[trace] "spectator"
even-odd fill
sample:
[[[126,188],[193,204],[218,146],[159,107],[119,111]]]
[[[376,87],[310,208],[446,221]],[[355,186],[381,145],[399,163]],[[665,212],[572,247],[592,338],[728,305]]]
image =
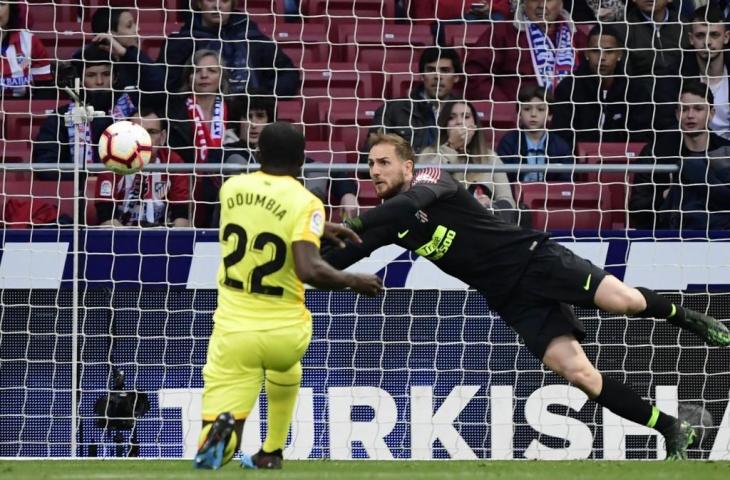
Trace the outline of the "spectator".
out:
[[[91,29],[95,35],[92,40],[101,49],[111,54],[111,59],[114,63],[115,75],[115,88],[122,90],[129,87],[134,87],[144,92],[163,92],[165,88],[165,70],[163,65],[155,65],[153,61],[144,51],[139,48],[139,37],[136,20],[131,9],[102,7],[95,11],[91,21]]]
[[[682,56],[682,48],[689,48],[688,42],[682,35],[683,27],[679,19],[677,12],[668,8],[669,0],[633,0],[634,8],[629,9],[626,18],[626,23],[616,25],[626,40],[626,73],[631,77],[643,76],[648,78],[654,76],[665,81],[675,79],[679,73]],[[670,91],[668,86],[664,86],[661,82],[657,82],[657,88],[661,88],[671,101],[676,101],[676,90]]]
[[[86,104],[93,107],[98,111],[108,112],[109,116],[93,119],[88,126],[81,125],[79,142],[83,149],[79,154],[82,164],[98,162],[98,154],[95,146],[106,127],[112,123],[111,113],[113,104],[112,83],[112,67],[108,53],[102,50],[96,45],[92,44],[85,48],[80,59],[73,62],[74,70],[82,80],[83,88],[81,95]],[[33,163],[73,163],[75,137],[77,130],[65,123],[65,113],[74,109],[75,103],[71,102],[66,106],[59,108],[55,114],[51,114],[43,123],[35,140],[32,156]],[[40,179],[52,180],[58,178],[58,172],[40,171],[35,174]],[[71,174],[64,174],[62,178],[69,178]]]
[[[726,144],[716,149],[706,148],[709,134],[709,126],[713,113],[713,95],[707,84],[695,83],[683,89],[680,102],[681,114],[681,124],[683,132],[695,122],[705,131],[701,134],[689,135],[685,138],[685,144],[691,150],[690,154],[681,160],[677,181],[670,187],[660,208],[662,212],[667,212],[668,227],[675,229],[713,230],[718,229],[730,229],[730,141],[722,139]]]
[[[601,22],[622,22],[625,17],[625,11],[626,7],[625,0],[587,0],[586,3],[595,16],[595,19]],[[574,12],[571,12],[575,21],[588,20],[579,18]]]
[[[686,53],[683,61],[682,78],[693,78],[701,81],[709,86],[714,96],[714,109],[715,113],[710,122],[710,128],[716,133],[726,139],[730,139],[730,82],[727,75],[730,70],[730,56],[724,52],[730,40],[730,31],[727,30],[725,20],[721,9],[714,5],[710,4],[697,10],[694,14],[690,28],[689,36],[690,42],[694,50]]]
[[[551,90],[580,63],[579,51],[586,46],[585,34],[576,30],[569,14],[563,8],[562,0],[523,0],[515,15],[515,22],[500,22],[482,35],[475,46],[467,52],[466,73],[467,83],[464,90],[470,98],[479,100],[488,99],[495,101],[513,101],[522,85],[539,85]]]
[[[190,195],[189,175],[184,173],[142,172],[129,175],[116,175],[110,172],[104,172],[98,175],[95,207],[100,225],[121,226],[158,226],[189,227],[188,219]],[[178,154],[166,147],[167,122],[161,114],[143,107],[136,115],[129,120],[144,127],[150,135],[153,146],[151,164],[179,164],[183,162]]]
[[[645,79],[629,78],[624,74],[622,59],[624,55],[619,33],[610,25],[595,25],[588,35],[588,47],[585,53],[586,59],[572,77],[565,77],[556,88],[552,128],[558,132],[573,149],[577,148],[577,142],[611,142],[646,141],[652,131],[652,120],[662,121],[654,116],[650,82]]]
[[[624,20],[623,10],[625,9],[625,4],[623,0],[564,0],[564,8],[570,15],[574,22],[595,22],[598,18],[602,21],[611,21],[613,15],[620,15],[620,19],[616,17],[616,20]],[[520,0],[510,0],[511,11],[517,10]]]
[[[422,85],[415,87],[410,94],[410,98],[389,100],[375,112],[370,135],[374,134],[381,130],[397,134],[410,142],[416,154],[426,147],[435,145],[438,137],[436,122],[441,102],[455,99],[454,89],[459,81],[461,72],[461,64],[458,54],[454,49],[433,47],[424,50],[419,61],[419,71],[421,75]],[[367,157],[363,155],[361,160],[365,162]],[[363,151],[368,150],[365,145]]]
[[[518,113],[518,129],[508,132],[499,143],[497,151],[499,156],[505,164],[517,164],[538,165],[559,163],[566,164],[574,163],[571,147],[557,134],[548,130],[547,126],[552,117],[551,113],[552,95],[542,87],[534,86],[521,87],[518,98],[519,102]],[[557,181],[568,182],[572,180],[572,175],[568,173],[521,172],[508,174],[511,183],[518,182]]]
[[[509,17],[510,11],[509,0],[411,0],[410,5],[410,15],[412,19],[431,20],[456,20],[460,19],[471,20],[482,20],[486,19],[501,20]]]
[[[687,228],[705,228],[709,225],[724,225],[727,220],[726,215],[710,214],[717,209],[727,210],[730,198],[726,186],[720,187],[719,183],[728,183],[727,171],[722,168],[723,159],[719,158],[708,168],[708,157],[727,156],[730,142],[709,130],[709,123],[714,113],[712,93],[705,84],[695,81],[687,81],[682,87],[679,105],[676,112],[681,132],[662,132],[654,144],[648,144],[640,154],[640,162],[658,165],[677,165],[681,167],[680,174],[654,173],[637,173],[634,178],[629,206],[633,227],[641,229],[653,229],[681,225]],[[677,210],[681,208],[689,214],[677,217],[667,213],[667,209]]]
[[[30,87],[53,87],[50,58],[40,39],[26,29],[20,14],[20,3],[12,2],[0,2],[0,43],[1,47],[0,64],[0,76],[2,96],[23,97],[28,95]],[[53,88],[46,88],[44,93],[53,92]]]
[[[189,59],[194,52],[202,49],[219,51],[225,63],[230,70],[231,93],[245,93],[248,86],[262,88],[275,92],[277,96],[290,96],[296,94],[300,86],[299,72],[294,67],[291,61],[275,43],[261,32],[256,24],[243,12],[233,11],[233,0],[195,0],[196,11],[183,26],[179,32],[170,36],[160,52],[159,63],[168,65],[168,90],[175,92],[184,81],[181,67],[187,64]]]
[[[462,182],[485,207],[495,210],[515,210],[516,205],[506,173],[500,172],[469,172],[469,165],[486,165],[501,166],[502,162],[495,152],[488,147],[474,106],[466,101],[449,101],[442,106],[438,121],[439,131],[438,146],[426,148],[417,158],[419,163],[465,164],[464,172],[451,173],[456,180]]]
[[[258,140],[263,128],[276,120],[275,99],[273,95],[256,92],[256,94],[240,98],[247,98],[240,110],[241,115],[238,124],[232,122],[235,129],[227,130],[225,148],[230,152],[227,161],[244,163],[255,162],[258,149]],[[358,215],[359,205],[357,198],[357,184],[354,179],[336,172],[331,173],[332,181],[321,172],[304,172],[304,186],[319,198],[327,205],[331,196],[339,201],[341,218],[353,218]],[[307,158],[305,163],[312,163],[313,159]]]
[[[218,51],[209,50],[197,50],[193,56],[184,76],[185,82],[181,89],[181,93],[169,100],[168,113],[170,121],[169,130],[169,144],[181,157],[187,163],[220,163],[224,160],[222,148],[226,126],[231,108],[224,95],[228,92],[227,70],[221,61]],[[195,205],[194,223],[196,227],[215,227],[214,209],[221,184],[221,175],[195,175],[193,194]]]

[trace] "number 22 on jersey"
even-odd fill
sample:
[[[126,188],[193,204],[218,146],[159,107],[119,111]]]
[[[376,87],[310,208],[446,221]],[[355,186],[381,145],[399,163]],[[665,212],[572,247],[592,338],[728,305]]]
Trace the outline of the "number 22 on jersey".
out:
[[[235,248],[223,258],[224,274],[223,284],[228,287],[252,293],[281,297],[285,290],[280,286],[269,285],[265,283],[265,277],[278,271],[284,266],[286,259],[287,246],[283,239],[275,234],[268,232],[260,232],[252,239],[250,246],[247,232],[242,226],[231,223],[224,226],[222,238],[223,242],[235,242]],[[273,254],[270,260],[254,267],[247,271],[241,268],[234,268],[244,259],[248,250],[263,253],[267,246],[273,247]],[[245,278],[236,278],[236,273],[244,274]]]

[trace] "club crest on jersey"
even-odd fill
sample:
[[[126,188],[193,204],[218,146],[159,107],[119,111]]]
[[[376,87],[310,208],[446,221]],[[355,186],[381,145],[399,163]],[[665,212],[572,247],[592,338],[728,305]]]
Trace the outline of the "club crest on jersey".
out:
[[[108,180],[105,180],[101,182],[99,195],[102,197],[111,197],[112,195],[112,182]]]
[[[315,211],[312,215],[310,224],[310,228],[311,232],[320,237],[323,233],[324,219],[322,213],[319,211]]]
[[[440,177],[440,170],[433,168],[427,168],[417,172],[413,181],[414,184],[421,183],[437,183]]]

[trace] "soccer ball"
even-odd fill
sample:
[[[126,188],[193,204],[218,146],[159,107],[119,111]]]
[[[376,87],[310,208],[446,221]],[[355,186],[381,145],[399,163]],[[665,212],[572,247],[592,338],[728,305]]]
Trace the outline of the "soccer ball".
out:
[[[129,121],[118,121],[109,126],[101,135],[98,147],[99,158],[109,170],[122,175],[131,174],[140,170],[149,163],[152,153],[152,141],[150,136],[144,128]]]

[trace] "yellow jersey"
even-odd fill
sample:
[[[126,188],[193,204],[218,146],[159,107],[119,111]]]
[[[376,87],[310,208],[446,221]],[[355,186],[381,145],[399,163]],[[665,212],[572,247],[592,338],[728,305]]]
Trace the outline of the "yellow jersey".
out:
[[[222,261],[218,271],[218,304],[214,316],[216,331],[247,331],[272,329],[311,321],[311,315],[304,305],[304,286],[296,275],[292,247],[292,242],[309,241],[319,248],[325,221],[324,207],[321,201],[307,190],[294,177],[270,175],[262,172],[234,176],[225,182],[220,191],[220,240],[222,251]]]

